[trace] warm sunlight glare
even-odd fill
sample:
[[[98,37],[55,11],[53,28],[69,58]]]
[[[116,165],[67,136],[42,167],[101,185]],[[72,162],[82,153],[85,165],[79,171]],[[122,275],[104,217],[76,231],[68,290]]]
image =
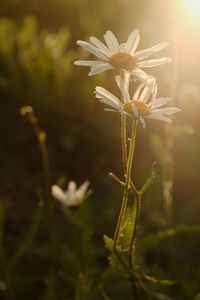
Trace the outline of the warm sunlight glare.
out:
[[[196,17],[200,18],[200,0],[182,0],[181,3],[183,3],[185,7],[185,9],[188,15],[192,18],[198,18]],[[195,19],[194,21],[196,21]]]

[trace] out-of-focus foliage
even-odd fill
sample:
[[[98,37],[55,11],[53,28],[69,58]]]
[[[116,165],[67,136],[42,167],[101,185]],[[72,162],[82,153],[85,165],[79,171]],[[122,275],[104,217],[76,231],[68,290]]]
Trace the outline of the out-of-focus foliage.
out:
[[[103,242],[103,234],[113,235],[114,223],[118,212],[121,189],[106,176],[109,170],[121,174],[119,139],[119,116],[105,113],[102,106],[94,100],[93,90],[96,84],[100,85],[104,83],[112,90],[112,72],[92,78],[87,78],[87,70],[75,67],[72,62],[78,58],[88,59],[88,54],[78,48],[74,42],[78,39],[87,39],[91,34],[101,38],[105,30],[110,29],[124,40],[132,29],[140,25],[142,38],[141,45],[147,47],[160,41],[170,40],[172,44],[168,51],[173,55],[173,41],[171,25],[174,1],[120,0],[100,1],[84,0],[51,0],[47,1],[35,0],[2,0],[0,10],[0,97],[1,101],[0,118],[0,251],[0,299],[41,299],[46,300],[69,299],[81,300],[116,299],[132,299],[130,285],[128,281],[119,277],[117,273],[109,269]],[[138,263],[143,272],[156,278],[175,280],[176,285],[161,287],[148,281],[147,288],[153,299],[199,300],[200,264],[199,219],[200,204],[199,199],[200,140],[199,115],[200,108],[199,93],[195,97],[179,85],[176,97],[183,111],[175,121],[178,125],[172,128],[174,143],[173,151],[174,165],[173,218],[172,229],[168,229],[169,223],[163,211],[162,179],[166,160],[165,141],[162,124],[148,122],[147,131],[140,129],[137,142],[134,176],[140,185],[151,173],[152,161],[158,161],[155,170],[156,178],[143,199],[141,219],[138,235]],[[89,178],[94,192],[86,204],[76,211],[63,211],[53,199],[47,205],[43,185],[43,171],[41,155],[34,132],[29,123],[24,121],[19,114],[19,110],[22,105],[31,105],[36,112],[41,128],[47,133],[47,144],[51,173],[51,183],[57,181],[63,188],[71,178],[80,183]],[[183,83],[190,80],[194,84],[199,84],[197,74],[192,78],[197,62],[192,67],[191,58],[187,62],[182,46],[181,51],[184,62],[179,65],[179,76]],[[170,78],[165,78],[162,71],[158,71],[159,91],[165,91],[167,96],[171,95],[171,73],[173,68],[166,66]],[[188,42],[192,49],[199,48]],[[185,45],[182,39],[179,46]]]
[[[59,101],[66,97],[66,87],[69,81],[69,77],[72,69],[72,52],[66,50],[69,42],[69,29],[65,28],[61,28],[57,33],[51,33],[45,30],[39,32],[36,19],[33,17],[25,17],[22,27],[19,27],[12,21],[4,19],[0,20],[0,44],[1,70],[1,86],[4,88],[6,92],[12,88],[12,96],[22,103],[25,101],[28,102],[34,99],[35,104],[40,103],[40,106],[49,106],[55,104],[49,101],[49,99]]]

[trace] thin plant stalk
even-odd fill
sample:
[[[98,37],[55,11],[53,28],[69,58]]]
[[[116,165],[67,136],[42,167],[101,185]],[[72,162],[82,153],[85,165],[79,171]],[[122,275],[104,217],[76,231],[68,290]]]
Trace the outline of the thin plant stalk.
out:
[[[126,134],[127,136],[126,131],[126,116],[125,114],[121,114],[121,137],[122,153],[123,169],[124,174],[126,174],[127,162],[127,139]]]
[[[121,114],[121,141],[122,153],[122,157],[123,169],[124,175],[126,174],[127,166],[128,155],[127,146],[127,136],[126,123],[126,119],[127,119],[125,114]],[[137,188],[135,186],[132,180],[131,181],[131,187],[134,193],[137,194],[138,194]],[[124,74],[121,70],[120,73],[120,85],[122,85],[122,80],[124,76]]]
[[[126,174],[127,162],[127,141],[126,124],[126,116],[125,114],[121,114],[121,138],[122,150],[122,154],[123,168],[124,174]],[[132,180],[132,178],[130,184],[132,190],[135,195],[139,195],[137,194],[139,193]]]
[[[44,177],[45,195],[48,202],[50,201],[51,193],[51,188],[50,171],[50,167],[49,162],[48,153],[46,145],[46,133],[42,130],[41,130],[37,119],[31,106],[23,106],[20,110],[21,115],[27,118],[30,123],[32,126],[38,141],[38,143],[40,150],[42,162],[44,173]]]
[[[136,208],[135,217],[135,221],[134,223],[132,235],[129,248],[129,266],[132,270],[134,268],[133,261],[134,256],[134,252],[136,241],[137,226],[138,226],[140,216],[141,204],[141,195],[140,193],[135,197],[136,205],[135,210]]]
[[[134,249],[136,241],[136,233],[140,215],[141,201],[141,193],[137,189],[134,184],[131,178],[132,163],[135,144],[136,133],[137,121],[133,128],[130,148],[129,153],[129,160],[127,157],[127,143],[126,120],[126,115],[121,113],[121,136],[122,154],[123,170],[125,175],[126,173],[126,178],[124,194],[127,194],[123,200],[121,209],[115,234],[114,241],[114,250],[116,255],[120,261],[128,270],[130,274],[130,277],[132,288],[134,299],[138,299],[138,288],[136,282],[139,281],[134,278],[133,273],[134,266],[133,265]],[[120,228],[125,212],[128,200],[129,186],[131,187],[133,194],[134,192],[135,197],[134,201],[136,201],[136,215],[132,234],[129,249],[129,266],[127,266],[118,254],[116,249],[116,245],[119,232]],[[120,75],[120,78],[122,78],[122,71]]]
[[[50,169],[49,162],[48,153],[46,145],[46,133],[43,131],[41,131],[37,123],[35,124],[33,124],[35,132],[37,137],[40,150],[41,154],[43,168],[44,172],[45,190],[46,197],[49,202],[50,196],[51,187],[50,174]]]
[[[117,241],[120,229],[124,216],[127,205],[129,193],[129,189],[131,181],[131,173],[132,169],[133,157],[135,147],[136,133],[138,120],[134,118],[133,123],[131,137],[131,139],[129,153],[127,164],[127,168],[125,185],[121,208],[117,224],[114,236],[114,248],[116,248]]]
[[[122,153],[122,157],[123,169],[124,175],[126,174],[127,166],[127,156],[128,158],[127,149],[127,140],[126,123],[126,115],[122,113],[121,116],[121,141]],[[123,84],[124,72],[120,71],[120,87]],[[123,94],[122,97],[123,98]],[[123,101],[123,99],[121,100]]]

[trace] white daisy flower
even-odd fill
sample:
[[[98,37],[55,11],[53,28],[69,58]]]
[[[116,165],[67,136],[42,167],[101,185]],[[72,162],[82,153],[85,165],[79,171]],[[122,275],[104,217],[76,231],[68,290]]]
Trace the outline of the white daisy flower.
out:
[[[84,200],[88,197],[91,192],[91,190],[88,190],[89,185],[89,181],[85,181],[78,189],[76,184],[74,181],[70,181],[68,184],[68,189],[64,191],[58,186],[57,185],[53,185],[51,189],[52,196],[62,203],[64,206],[69,207],[71,208],[76,207],[83,203]]]
[[[147,68],[157,66],[171,62],[171,59],[168,57],[164,57],[159,59],[143,60],[146,58],[156,53],[166,47],[169,43],[161,43],[149,48],[143,50],[137,51],[136,50],[138,46],[140,38],[139,30],[135,29],[130,34],[126,43],[119,44],[114,34],[110,31],[106,31],[104,37],[106,45],[101,42],[101,41],[94,37],[89,38],[90,42],[80,41],[82,40],[77,41],[77,44],[98,58],[100,60],[81,60],[75,61],[75,65],[91,67],[90,71],[89,76],[95,75],[109,69],[118,69],[130,72],[137,76],[146,75],[140,68]]]
[[[141,123],[145,128],[145,118],[158,120],[172,123],[171,121],[167,116],[175,113],[180,111],[180,109],[173,107],[162,107],[165,105],[172,99],[168,98],[156,98],[157,92],[157,88],[156,79],[152,77],[148,77],[145,82],[142,82],[138,87],[132,97],[130,96],[129,91],[129,80],[123,80],[118,76],[116,76],[116,81],[122,93],[123,97],[123,102],[116,97],[105,89],[101,87],[97,86],[95,91],[96,95],[100,102],[104,103],[113,108],[104,110],[108,111],[112,111],[117,112],[124,113],[132,117],[138,118]]]

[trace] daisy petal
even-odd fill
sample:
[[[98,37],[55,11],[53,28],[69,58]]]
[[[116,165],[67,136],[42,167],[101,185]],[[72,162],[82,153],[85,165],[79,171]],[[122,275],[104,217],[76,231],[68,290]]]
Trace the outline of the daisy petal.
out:
[[[158,120],[171,123],[173,122],[168,118],[165,116],[161,114],[154,114],[146,116],[145,115],[146,118]]]
[[[109,92],[105,89],[99,86],[97,86],[96,89],[97,96],[98,98],[103,97],[109,100],[110,101],[115,103],[116,105],[121,106],[122,104],[120,100],[115,96],[111,93]]]
[[[99,99],[100,102],[112,107],[113,108],[116,110],[122,112],[120,111],[124,111],[123,110],[122,106],[118,105],[112,101],[107,99],[108,98],[103,98],[105,97]],[[99,98],[98,94],[97,97],[98,98]]]
[[[120,48],[119,44],[115,36],[111,31],[107,31],[107,35],[110,39],[110,42],[111,40],[116,52],[119,52],[119,48]]]
[[[135,92],[133,96],[133,100],[138,100],[139,99],[139,95],[141,91],[141,90],[145,85],[145,84],[143,81],[138,87]]]
[[[91,67],[91,72],[90,70],[89,76],[93,76],[100,73],[110,69],[113,69],[114,67],[107,63],[100,63],[102,64],[95,65]]]
[[[105,41],[112,55],[113,54],[119,52],[119,45],[116,38],[115,38],[114,34],[110,31],[106,31],[106,34],[104,36]]]
[[[109,109],[105,108],[104,110],[108,112],[115,112],[120,113],[124,113],[124,111],[119,109]]]
[[[68,184],[68,191],[71,191],[69,192],[74,193],[77,187],[76,183],[74,182],[76,181],[70,181]]]
[[[87,189],[88,189],[90,183],[88,182],[90,181],[86,181],[78,188],[78,192],[79,190],[82,194],[83,196],[85,194]]]
[[[125,49],[126,43],[121,43],[119,47],[119,52],[123,52],[121,53],[125,52]]]
[[[130,96],[128,91],[129,83],[130,76],[126,77],[124,81],[119,75],[115,77],[115,79],[120,90],[121,90],[123,97],[123,99],[125,103],[129,100],[130,100]]]
[[[133,76],[140,80],[141,81],[145,81],[149,75],[148,75],[143,71],[136,66],[134,70],[131,72],[132,76]]]
[[[168,63],[172,62],[171,61],[171,58],[167,57],[166,57],[159,59],[155,59],[144,61],[137,63],[137,66],[140,67],[144,68],[147,67],[145,68],[152,67],[162,65]]]
[[[80,204],[87,195],[86,196],[86,192],[90,183],[88,182],[90,181],[86,181],[76,190],[75,197],[77,200],[77,204]]]
[[[136,118],[138,118],[138,114],[139,116],[138,111],[136,105],[133,103],[131,105],[133,113]]]
[[[158,87],[157,89],[157,84],[155,81],[154,89],[152,95],[151,102],[151,106],[153,106],[156,99]]]
[[[114,109],[110,109],[106,108],[103,110],[111,112],[119,112],[121,111]]]
[[[178,108],[174,107],[166,107],[168,108],[163,108],[152,110],[152,113],[159,113],[167,115],[169,115],[182,111]]]
[[[151,77],[146,81],[146,85],[141,94],[139,97],[139,100],[144,102],[145,103],[146,103],[148,99],[153,92],[155,84],[155,78]]]
[[[150,48],[149,48],[142,50],[136,52],[134,56],[138,58],[140,60],[141,60],[150,56],[168,46],[168,43],[163,43],[165,42],[158,44]]]
[[[154,100],[152,105],[151,106],[152,109],[158,108],[164,106],[165,105],[170,101],[172,100],[169,98],[158,98]]]
[[[95,66],[101,64],[102,64],[102,62],[96,61],[82,60],[78,60],[74,62],[75,65],[80,66]]]
[[[145,129],[146,126],[144,118],[141,116],[140,115],[139,120],[141,123],[144,129]]]
[[[59,186],[55,185],[54,184],[51,188],[51,190],[52,196],[61,202],[65,204],[66,204],[66,203],[68,200],[68,198],[65,193]]]
[[[112,56],[111,55],[111,52],[110,51],[101,41],[94,37],[90,37],[89,41],[90,40],[97,48],[99,48],[100,51],[102,51],[102,53],[108,57]]]
[[[77,41],[77,44],[83,48],[97,57],[103,60],[107,61],[107,57],[98,49],[91,44],[87,42],[83,41]]]
[[[133,55],[139,43],[140,38],[139,31],[140,30],[137,29],[133,30],[131,34],[130,34],[125,46],[125,51],[131,55]]]

